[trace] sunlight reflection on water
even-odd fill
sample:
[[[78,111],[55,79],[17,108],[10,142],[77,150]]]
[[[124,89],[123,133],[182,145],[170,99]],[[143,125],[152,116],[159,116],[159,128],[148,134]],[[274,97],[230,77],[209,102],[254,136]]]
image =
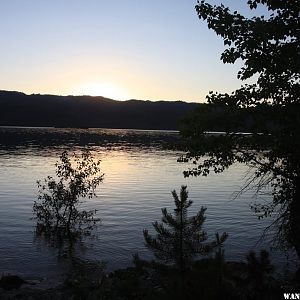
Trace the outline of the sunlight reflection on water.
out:
[[[105,176],[97,191],[99,197],[87,201],[83,206],[98,210],[98,215],[103,220],[97,231],[98,239],[85,239],[86,250],[81,255],[87,258],[107,261],[109,270],[130,265],[133,254],[138,251],[141,256],[147,257],[151,255],[144,246],[142,231],[145,227],[151,231],[151,222],[160,219],[162,206],[172,209],[173,203],[170,191],[174,189],[179,190],[182,184],[188,185],[189,195],[194,202],[190,213],[196,212],[202,205],[207,207],[205,228],[212,239],[216,231],[230,233],[225,245],[227,259],[241,260],[250,249],[270,247],[267,243],[256,245],[264,227],[268,224],[269,220],[258,221],[248,207],[252,200],[251,193],[244,194],[239,198],[234,200],[234,192],[238,191],[243,183],[242,179],[247,169],[243,166],[238,164],[221,174],[209,176],[205,178],[183,178],[182,172],[187,168],[187,164],[176,163],[180,152],[165,149],[161,145],[162,141],[177,136],[174,132],[154,132],[125,130],[113,131],[108,130],[40,129],[2,129],[0,131],[0,209],[0,272],[8,272],[29,275],[54,276],[64,270],[62,264],[57,261],[55,248],[48,247],[39,240],[34,239],[34,220],[32,220],[32,206],[37,194],[36,180],[42,179],[48,175],[53,175],[55,163],[62,150],[68,148],[77,151],[88,144],[94,155],[102,160],[101,166]],[[285,256],[279,252],[274,252],[273,257],[277,264],[285,264]]]

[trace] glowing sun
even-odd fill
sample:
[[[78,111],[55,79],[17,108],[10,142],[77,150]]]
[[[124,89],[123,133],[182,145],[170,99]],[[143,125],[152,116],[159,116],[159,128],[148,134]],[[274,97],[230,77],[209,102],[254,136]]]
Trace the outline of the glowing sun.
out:
[[[87,83],[79,84],[74,90],[74,95],[79,95],[102,96],[108,98],[110,98],[116,100],[125,100],[129,99],[127,93],[121,88],[111,83],[107,82],[89,82]]]

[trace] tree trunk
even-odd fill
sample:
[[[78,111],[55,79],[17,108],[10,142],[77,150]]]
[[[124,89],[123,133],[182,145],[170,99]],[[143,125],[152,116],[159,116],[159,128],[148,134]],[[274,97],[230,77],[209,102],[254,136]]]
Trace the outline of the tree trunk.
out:
[[[67,222],[67,231],[69,234],[70,230],[70,226],[73,213],[73,204],[69,209],[69,214]]]

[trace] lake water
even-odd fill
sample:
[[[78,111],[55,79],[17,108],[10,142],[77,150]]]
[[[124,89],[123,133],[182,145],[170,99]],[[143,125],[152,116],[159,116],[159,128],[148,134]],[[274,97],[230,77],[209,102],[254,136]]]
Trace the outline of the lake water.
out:
[[[179,190],[182,184],[187,185],[190,197],[194,202],[191,208],[191,213],[195,213],[201,206],[207,206],[205,228],[211,240],[216,231],[229,233],[229,237],[225,244],[225,254],[227,259],[242,260],[250,249],[257,250],[263,248],[270,249],[267,241],[257,244],[264,228],[271,220],[258,221],[248,205],[254,200],[251,193],[246,193],[237,199],[233,197],[243,184],[247,169],[244,165],[237,164],[221,174],[198,178],[184,178],[182,172],[188,168],[188,164],[176,162],[181,152],[165,148],[170,143],[178,140],[178,132],[90,129],[18,128],[0,128],[0,273],[10,273],[31,276],[54,277],[64,271],[63,263],[57,259],[57,249],[34,236],[35,221],[31,219],[33,201],[37,199],[37,180],[54,174],[54,165],[63,150],[67,149],[77,152],[84,148],[89,147],[95,157],[102,159],[101,168],[105,176],[97,191],[98,198],[88,199],[85,206],[91,209],[97,209],[102,222],[95,233],[97,237],[93,239],[85,238],[84,247],[76,250],[78,255],[87,259],[107,261],[107,270],[130,266],[133,253],[139,252],[141,257],[152,257],[144,245],[142,230],[146,228],[152,230],[151,222],[161,219],[161,208],[165,207],[173,209],[171,190]],[[286,262],[285,254],[278,252],[272,252],[272,257],[276,265],[283,266]],[[268,196],[264,196],[267,201]]]

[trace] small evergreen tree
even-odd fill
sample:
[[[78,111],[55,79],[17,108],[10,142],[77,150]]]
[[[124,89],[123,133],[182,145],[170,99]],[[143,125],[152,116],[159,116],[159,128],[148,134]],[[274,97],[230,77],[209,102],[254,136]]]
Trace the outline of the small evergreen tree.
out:
[[[166,208],[162,208],[162,223],[154,222],[153,227],[157,233],[155,237],[151,236],[146,228],[143,233],[146,245],[153,252],[158,264],[175,267],[182,274],[191,267],[193,260],[199,255],[209,254],[214,249],[221,245],[227,239],[227,234],[223,233],[218,240],[209,243],[205,243],[207,236],[206,232],[202,230],[202,226],[205,220],[204,214],[206,210],[203,206],[195,216],[188,217],[188,210],[193,202],[188,199],[188,192],[186,186],[181,186],[180,196],[179,198],[175,190],[172,193],[175,205],[174,214],[169,213]]]
[[[103,181],[103,174],[99,174],[100,170],[100,161],[95,161],[89,151],[83,151],[80,158],[74,154],[73,159],[65,150],[60,157],[60,162],[56,163],[56,175],[57,179],[50,176],[44,179],[44,183],[38,182],[39,193],[38,198],[39,202],[35,201],[33,207],[33,211],[34,217],[37,221],[37,233],[45,233],[49,235],[68,236],[78,236],[78,234],[87,233],[101,220],[95,217],[96,210],[79,210],[79,206],[82,201],[80,200],[87,197],[90,198],[96,196],[95,191],[96,187]]]

